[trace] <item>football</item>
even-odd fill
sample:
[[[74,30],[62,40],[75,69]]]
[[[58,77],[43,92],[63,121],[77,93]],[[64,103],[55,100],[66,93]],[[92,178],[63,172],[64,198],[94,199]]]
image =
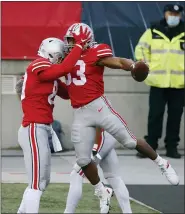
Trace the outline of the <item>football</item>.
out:
[[[147,64],[145,62],[141,61],[137,61],[136,63],[132,65],[132,67],[131,74],[135,81],[136,80],[137,82],[141,82],[144,81],[147,77],[149,72],[149,68]]]

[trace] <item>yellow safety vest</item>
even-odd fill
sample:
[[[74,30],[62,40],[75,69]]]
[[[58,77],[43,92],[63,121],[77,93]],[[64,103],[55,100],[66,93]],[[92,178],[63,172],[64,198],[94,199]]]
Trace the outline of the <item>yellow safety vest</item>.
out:
[[[175,37],[170,41],[163,33],[153,28],[153,33],[157,34],[158,39],[152,38],[152,33],[151,29],[147,29],[140,39],[138,44],[135,49],[135,55],[137,60],[145,59],[149,64],[150,71],[148,76],[145,82],[147,85],[162,88],[184,88],[184,62],[185,39],[184,41],[185,36],[184,32]]]

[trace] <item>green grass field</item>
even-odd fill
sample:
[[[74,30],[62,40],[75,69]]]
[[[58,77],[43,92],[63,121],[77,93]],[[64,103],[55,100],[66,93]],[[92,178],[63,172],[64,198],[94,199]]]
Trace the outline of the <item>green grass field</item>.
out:
[[[69,184],[50,184],[48,188],[43,195],[41,202],[40,209],[40,213],[63,213],[65,208],[65,204],[69,186]],[[1,209],[2,207],[1,213],[16,213],[22,198],[22,195],[26,186],[26,184],[7,184],[3,183],[1,186]],[[88,184],[84,184],[83,189],[83,197],[76,211],[76,213],[99,213],[99,203],[98,199],[94,196],[94,190],[92,186]],[[134,213],[159,213],[157,212],[139,204],[132,201],[131,200],[132,209]],[[115,196],[114,196],[111,201],[111,207],[110,213],[121,213],[121,212],[117,203]]]

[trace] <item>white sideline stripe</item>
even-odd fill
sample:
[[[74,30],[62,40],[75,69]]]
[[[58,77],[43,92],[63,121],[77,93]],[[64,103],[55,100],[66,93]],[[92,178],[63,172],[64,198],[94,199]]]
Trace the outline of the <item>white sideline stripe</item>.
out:
[[[141,202],[131,197],[130,196],[130,200],[136,203],[138,203],[138,204],[143,206],[147,208],[157,212],[162,213],[162,212],[156,209]]]

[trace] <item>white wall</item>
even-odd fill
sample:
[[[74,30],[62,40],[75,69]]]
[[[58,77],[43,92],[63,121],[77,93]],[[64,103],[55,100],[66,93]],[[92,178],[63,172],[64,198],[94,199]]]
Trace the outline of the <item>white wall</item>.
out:
[[[116,70],[111,71],[107,69],[105,73],[105,91],[107,96],[110,100],[115,108],[123,117],[127,122],[130,128],[136,136],[142,138],[146,134],[147,126],[148,104],[148,92],[149,88],[143,83],[137,83],[131,78],[127,72]],[[2,114],[2,147],[6,148],[18,145],[17,144],[17,132],[21,122],[22,113],[18,97],[14,94],[2,94],[2,109],[1,107]],[[72,121],[72,110],[69,101],[63,101],[56,97],[56,103],[54,113],[55,118],[59,120],[62,124],[64,128],[65,134],[65,143],[68,148],[72,148],[70,141],[70,129]],[[2,60],[2,74],[11,75],[17,75],[22,72],[23,72],[29,62],[27,61],[22,61]],[[184,148],[184,115],[182,119],[181,132],[181,141],[180,148]],[[163,141],[162,139],[160,147],[163,147]],[[165,116],[165,122],[166,120],[166,114]],[[163,136],[164,139],[164,133]]]

